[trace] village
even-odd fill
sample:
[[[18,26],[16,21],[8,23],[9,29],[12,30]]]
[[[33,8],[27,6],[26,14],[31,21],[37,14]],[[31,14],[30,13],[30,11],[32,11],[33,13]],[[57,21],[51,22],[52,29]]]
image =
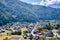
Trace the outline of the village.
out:
[[[0,40],[60,40],[60,23],[59,25],[60,22],[56,21],[48,21],[50,22],[46,21],[39,21],[41,22],[33,23],[25,23],[27,22],[23,23],[18,22],[14,23],[10,23],[6,25],[1,26],[0,29]]]

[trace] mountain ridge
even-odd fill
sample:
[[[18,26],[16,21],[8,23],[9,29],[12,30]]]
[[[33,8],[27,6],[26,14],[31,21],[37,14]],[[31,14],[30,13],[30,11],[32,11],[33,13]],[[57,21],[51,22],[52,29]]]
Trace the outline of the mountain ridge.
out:
[[[22,2],[18,0],[9,0],[9,1],[8,0],[0,0],[0,14],[1,16],[0,16],[0,24],[6,24],[7,23],[20,21],[19,22],[36,22],[40,20],[60,20],[59,18],[60,18],[60,14],[59,13],[60,13],[60,9],[57,8],[57,9],[56,8],[46,7],[45,6],[39,6],[39,5],[31,5],[31,4],[27,4],[27,3]],[[3,20],[3,18],[5,19]],[[5,20],[5,21],[4,21]]]

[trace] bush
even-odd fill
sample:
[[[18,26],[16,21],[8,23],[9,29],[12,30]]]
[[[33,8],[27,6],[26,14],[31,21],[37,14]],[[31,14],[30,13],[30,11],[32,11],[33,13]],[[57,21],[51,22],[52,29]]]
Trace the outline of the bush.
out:
[[[46,40],[46,37],[40,37],[39,40]]]
[[[42,31],[42,28],[38,28],[39,32]]]
[[[59,36],[57,39],[60,40]]]
[[[57,33],[60,35],[60,29]]]
[[[28,31],[23,31],[23,35],[26,35],[27,36]]]
[[[2,39],[4,40],[8,40],[8,37],[4,38],[6,39]]]
[[[21,35],[21,30],[13,32],[10,34],[15,35]]]

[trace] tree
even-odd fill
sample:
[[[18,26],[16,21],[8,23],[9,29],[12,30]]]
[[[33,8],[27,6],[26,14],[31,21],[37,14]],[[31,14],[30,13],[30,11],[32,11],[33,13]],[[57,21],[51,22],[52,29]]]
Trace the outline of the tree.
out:
[[[60,24],[57,24],[56,30],[57,29],[59,29],[60,28]]]
[[[13,32],[10,34],[15,35],[21,35],[21,30]]]
[[[49,30],[53,29],[52,28],[49,22],[48,25],[46,23],[46,28]]]
[[[59,36],[60,34],[60,29],[58,32]]]
[[[26,29],[24,32],[23,30],[23,34],[27,36],[28,31]]]

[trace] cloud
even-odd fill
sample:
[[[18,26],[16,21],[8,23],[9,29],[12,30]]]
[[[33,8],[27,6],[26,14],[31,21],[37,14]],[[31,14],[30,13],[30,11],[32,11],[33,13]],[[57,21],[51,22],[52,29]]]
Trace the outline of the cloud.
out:
[[[38,5],[40,2],[40,0],[19,0],[21,1],[32,4],[33,5]]]
[[[48,6],[54,4],[59,4],[60,2],[60,0],[21,0],[21,1],[32,4],[33,5],[39,5]]]
[[[56,4],[60,3],[60,0],[42,0],[40,3],[40,5],[43,5],[48,6],[52,4]]]
[[[33,2],[30,4],[34,5],[38,5],[38,2]]]

